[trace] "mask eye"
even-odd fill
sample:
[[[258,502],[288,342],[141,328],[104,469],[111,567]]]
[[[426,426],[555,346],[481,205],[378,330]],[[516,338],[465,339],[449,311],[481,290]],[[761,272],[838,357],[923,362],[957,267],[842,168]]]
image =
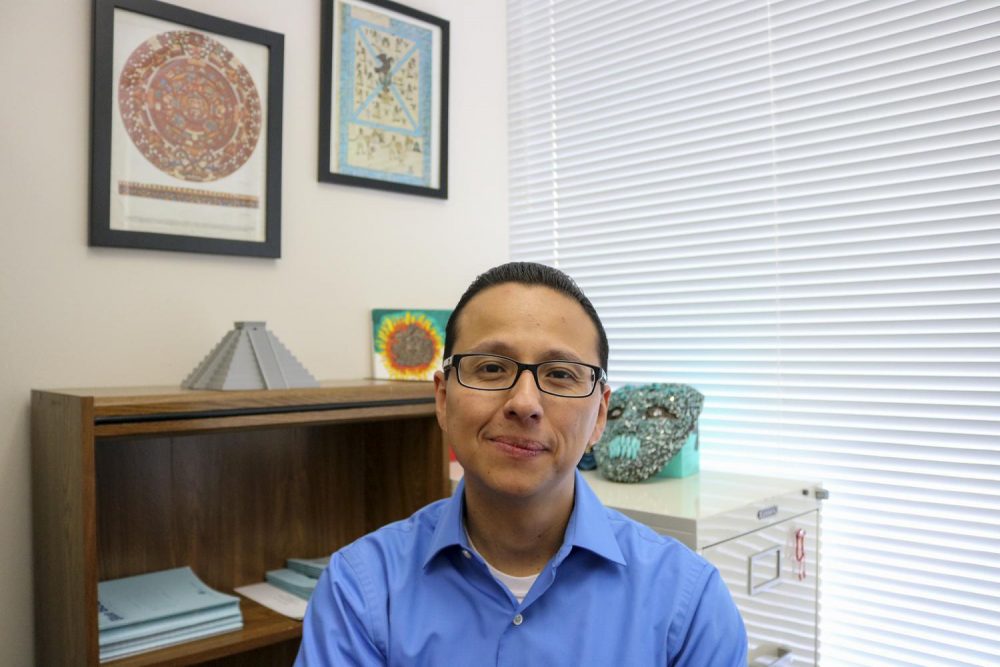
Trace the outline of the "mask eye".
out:
[[[606,417],[610,420],[614,420],[620,418],[623,413],[623,409],[619,406],[614,406],[609,409]]]
[[[645,415],[646,418],[657,419],[661,419],[665,418],[674,419],[676,418],[672,411],[661,405],[654,405],[647,408]]]

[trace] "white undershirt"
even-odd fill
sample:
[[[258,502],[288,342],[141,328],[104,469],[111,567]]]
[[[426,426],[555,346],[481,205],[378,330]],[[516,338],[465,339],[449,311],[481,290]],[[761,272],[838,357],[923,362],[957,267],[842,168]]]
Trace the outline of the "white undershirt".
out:
[[[487,561],[477,549],[468,533],[467,529],[465,529],[466,536],[473,551],[482,558],[489,570],[496,580],[507,588],[519,603],[522,603],[538,576],[538,573],[522,577],[510,575],[497,569]]]

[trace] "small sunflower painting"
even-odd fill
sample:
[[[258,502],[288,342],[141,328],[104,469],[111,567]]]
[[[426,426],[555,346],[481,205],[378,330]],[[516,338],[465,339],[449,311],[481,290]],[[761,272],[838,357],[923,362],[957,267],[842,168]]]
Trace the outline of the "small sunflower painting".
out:
[[[372,311],[374,354],[374,378],[381,379],[428,381],[433,379],[433,373],[441,367],[446,324],[450,315],[451,310],[397,310],[377,309]]]

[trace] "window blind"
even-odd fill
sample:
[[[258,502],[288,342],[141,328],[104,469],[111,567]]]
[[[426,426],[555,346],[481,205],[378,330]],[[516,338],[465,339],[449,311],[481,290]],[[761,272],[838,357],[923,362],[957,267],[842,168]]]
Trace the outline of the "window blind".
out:
[[[701,420],[703,468],[820,480],[832,493],[824,508],[820,622],[821,660],[823,665],[988,665],[1000,659],[1000,77],[1000,8],[993,1],[899,0],[508,0],[510,216],[512,258],[556,265],[575,277],[599,310],[610,337],[612,385],[669,381],[694,385],[707,397]]]

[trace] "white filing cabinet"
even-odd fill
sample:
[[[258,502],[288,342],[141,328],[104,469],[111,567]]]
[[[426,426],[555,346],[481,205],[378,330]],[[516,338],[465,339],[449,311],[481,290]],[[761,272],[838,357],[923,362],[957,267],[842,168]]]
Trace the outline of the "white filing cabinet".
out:
[[[749,637],[749,665],[816,665],[818,649],[817,630],[818,569],[820,500],[827,496],[818,484],[706,471],[684,478],[647,480],[634,485],[608,481],[595,470],[583,474],[602,502],[666,535],[674,537],[702,555],[719,569],[744,619]]]

